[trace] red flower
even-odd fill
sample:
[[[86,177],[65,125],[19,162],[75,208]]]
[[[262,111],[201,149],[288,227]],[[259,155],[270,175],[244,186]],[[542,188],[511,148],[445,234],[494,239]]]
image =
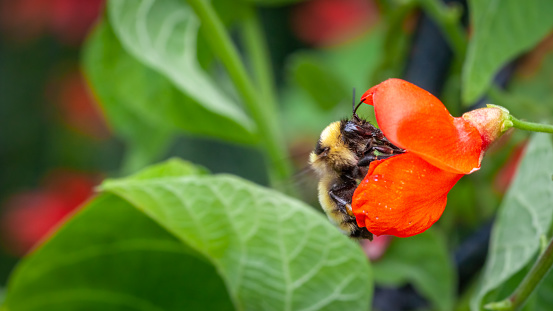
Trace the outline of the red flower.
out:
[[[110,134],[98,104],[93,97],[83,76],[79,71],[70,71],[52,82],[47,90],[52,96],[52,101],[58,106],[63,122],[76,131],[95,139],[104,139],[108,138]]]
[[[62,42],[72,45],[79,45],[85,37],[93,24],[100,15],[103,7],[104,0],[21,0],[15,1],[11,0],[0,0],[0,30],[7,34],[11,39],[19,41],[25,41],[34,39],[40,35],[47,32],[51,33]]]
[[[41,188],[18,193],[10,197],[3,206],[4,212],[0,220],[0,227],[3,234],[3,241],[8,250],[17,255],[23,255],[27,252],[42,239],[46,238],[50,232],[63,222],[71,212],[86,201],[93,193],[93,188],[96,183],[96,177],[66,170],[57,170],[46,176]]]
[[[378,21],[379,15],[378,9],[374,1],[360,0],[313,0],[303,2],[294,7],[292,11],[291,18],[292,30],[300,40],[308,44],[319,46],[329,46],[345,42],[365,32]]]
[[[463,175],[468,174],[479,169],[481,160],[486,149],[504,130],[508,114],[504,109],[498,107],[478,109],[457,118],[452,117],[442,103],[430,93],[408,82],[397,79],[390,79],[370,89],[362,96],[361,101],[374,106],[376,120],[386,138],[395,145],[406,150],[406,153],[371,163],[367,174],[354,193],[352,206],[358,225],[363,226],[376,235],[390,234],[400,237],[408,237],[423,232],[438,220],[445,208],[448,192]]]

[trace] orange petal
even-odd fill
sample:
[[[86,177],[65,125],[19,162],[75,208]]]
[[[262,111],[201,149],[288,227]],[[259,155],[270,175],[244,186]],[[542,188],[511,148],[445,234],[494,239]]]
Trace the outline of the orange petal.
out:
[[[384,134],[392,143],[408,151],[415,153],[430,163],[444,170],[455,173],[466,174],[479,169],[482,153],[482,140],[477,129],[467,121],[462,118],[455,118],[451,116],[443,104],[438,99],[428,92],[406,81],[398,79],[389,79],[369,89],[360,100],[374,106],[377,123]]]
[[[401,237],[409,237],[420,233],[426,230],[439,219],[443,212],[447,201],[447,194],[454,185],[463,175],[444,171],[428,163],[415,154],[409,152],[383,160],[371,162],[367,175],[357,188],[353,196],[352,206],[358,225],[366,227],[369,231],[378,236],[386,234]]]

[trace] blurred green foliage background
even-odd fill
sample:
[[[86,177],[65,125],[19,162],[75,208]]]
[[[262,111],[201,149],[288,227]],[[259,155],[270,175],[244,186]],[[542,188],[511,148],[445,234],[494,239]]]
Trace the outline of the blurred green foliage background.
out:
[[[141,21],[139,6],[128,1],[0,0],[0,196],[1,208],[0,287],[5,287],[9,275],[20,258],[94,194],[95,188],[106,177],[121,177],[159,161],[178,157],[207,168],[211,173],[230,173],[262,185],[288,191],[313,207],[318,207],[315,178],[307,172],[307,156],[314,146],[322,129],[332,121],[350,117],[353,87],[360,93],[389,77],[405,78],[439,96],[455,116],[489,101],[506,107],[518,118],[548,122],[553,121],[553,40],[550,2],[536,0],[523,7],[515,1],[506,1],[496,8],[482,7],[490,1],[448,1],[448,6],[439,1],[312,0],[308,1],[210,1],[237,48],[254,83],[255,100],[267,105],[266,111],[253,112],[231,72],[212,42],[214,38],[184,1],[152,1],[153,13]],[[525,132],[508,133],[487,155],[480,171],[461,180],[450,193],[446,211],[433,230],[411,240],[383,240],[362,245],[374,264],[376,288],[373,308],[386,311],[386,301],[396,301],[398,310],[422,309],[443,310],[466,310],[471,296],[477,291],[475,277],[484,263],[491,224],[514,175],[528,137]],[[456,261],[466,242],[479,248],[471,264],[477,267],[464,275]],[[188,11],[185,24],[165,31],[162,25],[171,25],[171,12]],[[525,21],[519,25],[511,23],[512,11],[518,11]],[[144,40],[141,31],[168,44],[160,49],[159,42]],[[370,107],[362,107],[361,115],[374,121]],[[184,36],[194,44],[179,46]],[[428,266],[414,264],[428,259]],[[258,120],[269,120],[265,128]]]

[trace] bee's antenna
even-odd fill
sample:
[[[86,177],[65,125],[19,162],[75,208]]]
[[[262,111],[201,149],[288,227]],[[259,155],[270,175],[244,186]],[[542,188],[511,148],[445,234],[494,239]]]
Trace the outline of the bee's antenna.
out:
[[[355,116],[355,110],[356,110],[355,106],[356,102],[355,104],[356,96],[355,91],[356,91],[355,87],[353,87],[353,91],[352,106],[352,111]]]
[[[353,88],[353,92],[352,107],[352,111],[353,113],[352,117],[358,119],[359,119],[358,115],[356,113],[357,110],[360,104],[360,103],[356,105],[356,99],[355,92],[355,88]]]
[[[360,102],[354,107],[353,114],[356,115],[356,112],[357,110],[363,102],[362,101]]]
[[[357,114],[356,113],[357,110],[363,102],[362,101],[360,102],[356,105],[355,88],[353,88],[353,100],[352,102],[353,116],[358,118]]]

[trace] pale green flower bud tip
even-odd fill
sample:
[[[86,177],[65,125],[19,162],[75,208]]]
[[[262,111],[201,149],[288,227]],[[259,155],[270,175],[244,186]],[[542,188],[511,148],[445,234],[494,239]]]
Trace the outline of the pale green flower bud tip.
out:
[[[503,311],[504,310],[512,310],[512,304],[510,300],[507,299],[502,301],[489,303],[485,305],[484,304],[484,309],[489,310]]]
[[[509,110],[504,107],[492,104],[487,104],[486,106],[489,108],[496,108],[500,109],[506,114],[510,114]]]

